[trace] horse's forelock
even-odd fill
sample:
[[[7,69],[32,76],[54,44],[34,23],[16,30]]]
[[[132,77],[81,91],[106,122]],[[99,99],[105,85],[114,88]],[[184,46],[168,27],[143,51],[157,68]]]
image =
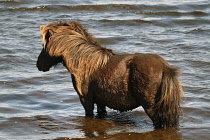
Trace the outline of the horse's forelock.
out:
[[[49,23],[45,25],[40,26],[40,28],[41,38],[44,44],[44,47],[46,47],[47,43],[52,35],[55,33],[63,32],[73,30],[71,31],[75,31],[78,32],[82,34],[86,33],[86,28],[82,25],[80,23],[74,22],[64,22],[62,21],[58,23]]]
[[[61,22],[57,23],[49,23],[45,25],[40,26],[40,28],[41,38],[43,43],[43,47],[48,50],[54,49],[53,50],[57,49],[54,47],[58,47],[60,51],[61,48],[59,48],[61,44],[62,44],[69,41],[68,37],[66,40],[66,42],[62,37],[62,39],[59,37],[69,35],[74,35],[78,37],[80,36],[86,40],[86,38],[89,38],[91,41],[92,36],[90,35],[86,32],[86,28],[82,25],[76,22]],[[72,36],[70,40],[74,40],[72,39],[76,37],[74,37]],[[78,42],[80,44],[82,40]],[[48,45],[49,44],[51,45]]]

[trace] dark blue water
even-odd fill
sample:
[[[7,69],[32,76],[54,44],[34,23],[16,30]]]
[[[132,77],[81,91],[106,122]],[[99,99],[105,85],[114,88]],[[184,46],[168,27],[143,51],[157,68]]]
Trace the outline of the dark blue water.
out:
[[[210,139],[210,86],[210,1],[206,0],[170,0],[166,1],[146,0],[139,1],[135,0],[126,0],[122,1],[112,0],[73,0],[69,1],[65,0],[0,0],[0,112],[0,138],[5,140],[10,139],[20,140],[25,139],[47,139],[82,138],[116,139],[117,140],[126,139],[163,140],[201,139],[203,140]],[[72,85],[70,75],[64,67],[60,65],[46,73],[38,71],[35,64],[42,47],[39,31],[39,27],[50,22],[57,22],[61,20],[68,21],[78,21],[85,25],[89,30],[100,42],[100,43],[118,53],[155,53],[160,55],[172,65],[180,68],[182,72],[181,78],[185,92],[184,100],[182,105],[184,112],[180,119],[180,126],[178,130],[171,129],[167,130],[154,130],[152,123],[141,107],[130,112],[122,113],[109,109],[107,117],[90,119],[84,117],[84,110]]]

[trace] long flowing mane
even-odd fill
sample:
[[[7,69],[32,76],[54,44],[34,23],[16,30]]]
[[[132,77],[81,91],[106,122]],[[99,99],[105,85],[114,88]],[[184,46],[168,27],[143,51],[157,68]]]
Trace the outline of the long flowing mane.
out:
[[[49,53],[52,56],[62,56],[65,62],[64,62],[70,72],[73,73],[81,71],[80,73],[84,73],[83,78],[90,75],[93,71],[105,65],[109,59],[114,54],[111,50],[101,46],[93,37],[92,35],[88,33],[86,28],[80,24],[76,22],[61,22],[59,23],[51,23],[47,25],[44,29],[44,31],[48,29],[51,33],[52,34],[49,39],[49,41],[45,48]]]

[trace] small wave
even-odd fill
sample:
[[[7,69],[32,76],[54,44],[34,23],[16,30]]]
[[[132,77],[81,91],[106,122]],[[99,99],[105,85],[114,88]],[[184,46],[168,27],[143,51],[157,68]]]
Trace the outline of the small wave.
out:
[[[47,11],[47,6],[43,5],[42,6],[32,7],[33,8],[23,7],[11,7],[5,8],[1,8],[0,11],[4,11],[5,13],[5,10],[10,11],[16,11],[14,12],[23,11],[35,11],[41,9],[45,9],[45,7]]]
[[[41,5],[34,7],[9,7],[5,8],[5,7],[0,9],[1,10],[5,10],[12,11],[10,10],[17,11],[31,11],[43,9],[49,11],[57,11],[61,10],[62,12],[67,10],[68,11],[95,11],[99,12],[102,11],[123,10],[136,10],[140,8],[143,9],[145,9],[145,7],[144,5],[140,6],[128,5],[117,5],[109,4],[107,5]]]
[[[1,3],[5,5],[5,9],[23,9],[27,10],[44,8],[55,9],[66,9],[78,11],[83,10],[92,11],[117,10],[117,11],[122,10],[127,10],[127,11],[131,10],[150,11],[165,11],[183,9],[192,9],[203,10],[209,8],[209,4],[202,4],[204,3],[199,4],[197,3],[193,4],[187,3],[184,5],[178,5],[180,4],[174,5],[160,4],[156,5],[146,4],[107,4],[91,5],[69,5],[71,4],[65,5],[52,5],[45,5],[35,4],[33,5],[38,5],[33,7],[30,5],[18,2],[13,1],[11,5],[6,5],[5,2],[0,2]],[[23,5],[25,6],[20,6]]]
[[[136,14],[143,14],[157,16],[171,16],[175,17],[186,16],[195,16],[197,17],[208,16],[209,14],[205,12],[201,11],[184,12],[172,11],[166,11],[162,12],[133,12]]]
[[[3,0],[5,1],[0,1],[0,5],[1,3],[2,5],[5,4],[11,4],[16,5],[14,4],[19,4],[21,3],[13,0]]]
[[[124,18],[120,19],[115,19],[111,20],[109,19],[104,19],[98,20],[96,21],[105,22],[115,22],[119,24],[121,24],[118,22],[126,22],[126,25],[129,25],[129,22],[135,23],[133,22],[144,23],[152,23],[152,22],[148,20],[134,19],[125,19],[127,18],[123,19]]]

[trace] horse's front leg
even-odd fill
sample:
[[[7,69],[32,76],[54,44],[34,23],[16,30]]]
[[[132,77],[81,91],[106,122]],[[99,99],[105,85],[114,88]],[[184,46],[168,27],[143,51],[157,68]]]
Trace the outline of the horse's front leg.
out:
[[[106,106],[98,104],[97,105],[97,113],[100,115],[105,115],[107,113],[106,110]]]
[[[92,98],[87,96],[85,97],[80,97],[81,104],[82,104],[85,110],[85,111],[86,116],[90,117],[89,116],[91,117],[95,114],[93,113],[94,107],[94,103]]]

